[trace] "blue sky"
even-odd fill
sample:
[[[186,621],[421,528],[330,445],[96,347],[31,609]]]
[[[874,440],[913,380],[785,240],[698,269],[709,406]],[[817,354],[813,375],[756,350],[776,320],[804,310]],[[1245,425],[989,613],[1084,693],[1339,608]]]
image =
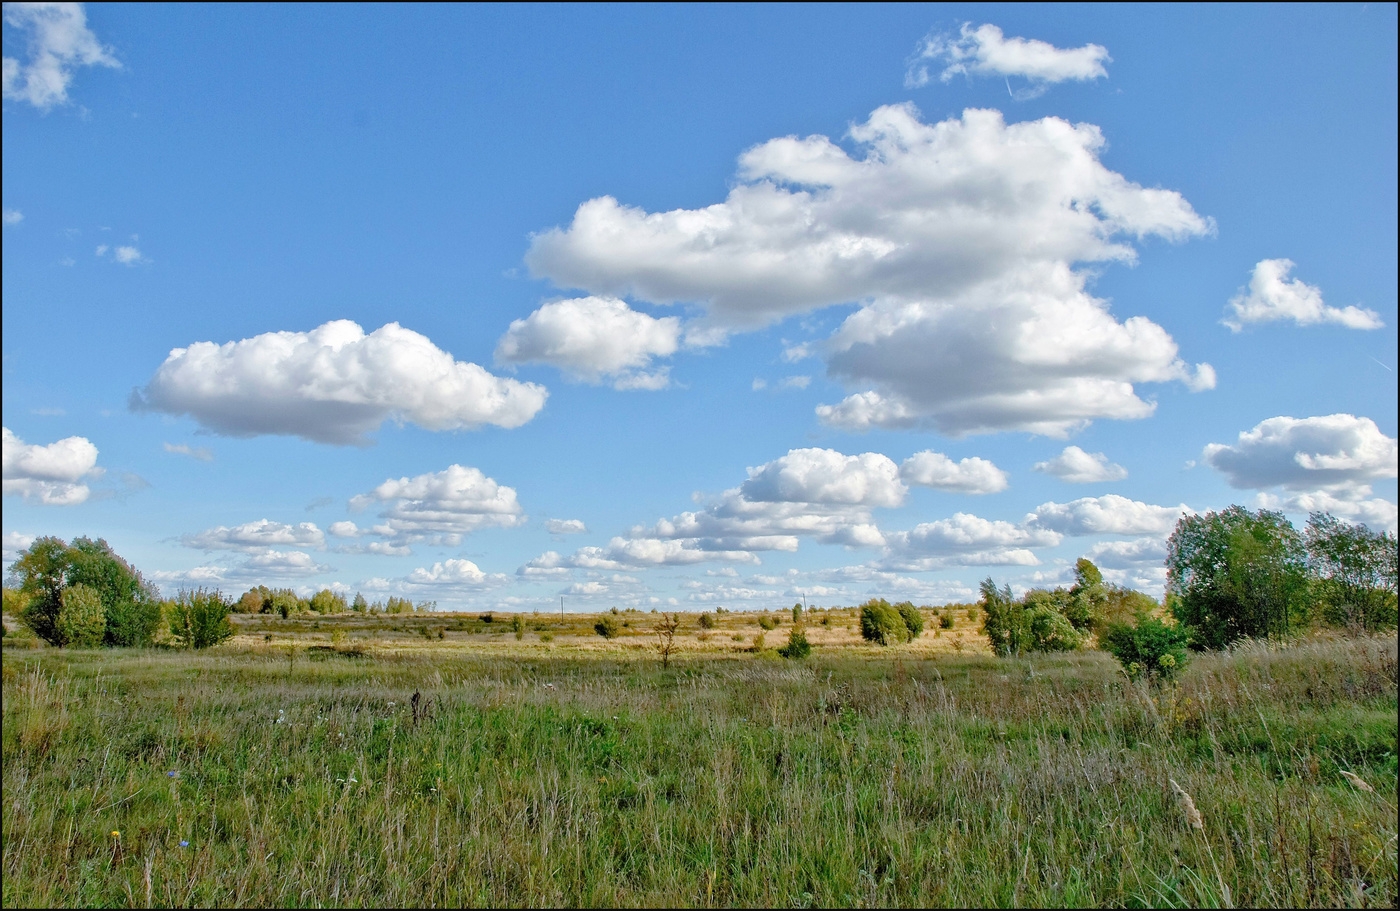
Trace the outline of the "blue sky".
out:
[[[7,564],[38,534],[102,536],[166,591],[203,584],[237,595],[253,584],[397,595],[469,609],[685,608],[853,604],[875,595],[932,604],[971,599],[987,574],[1018,588],[1065,583],[1078,556],[1095,558],[1110,580],[1161,593],[1163,543],[1179,514],[1239,504],[1283,509],[1300,525],[1314,508],[1390,530],[1396,528],[1396,9],[1393,5],[1177,6],[230,6],[5,4],[3,291],[4,539]]]

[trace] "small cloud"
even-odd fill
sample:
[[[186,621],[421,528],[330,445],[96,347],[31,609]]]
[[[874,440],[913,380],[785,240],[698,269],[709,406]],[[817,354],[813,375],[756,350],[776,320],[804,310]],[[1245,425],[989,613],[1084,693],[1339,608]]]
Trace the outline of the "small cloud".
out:
[[[69,103],[67,91],[78,67],[99,65],[114,68],[122,67],[109,48],[104,47],[87,25],[85,11],[82,3],[9,3],[4,6],[4,24],[24,34],[27,39],[28,59],[3,57],[3,99],[24,102],[44,111]]]
[[[1033,465],[1033,470],[1049,474],[1071,483],[1092,483],[1122,480],[1128,476],[1128,472],[1123,466],[1110,462],[1103,453],[1089,453],[1077,446],[1068,446],[1054,459]]]
[[[754,378],[751,387],[753,391],[763,391],[767,386],[767,380],[760,378]]]
[[[1245,325],[1276,321],[1292,321],[1300,326],[1331,323],[1353,329],[1372,330],[1384,325],[1377,312],[1352,306],[1338,309],[1324,304],[1320,288],[1288,277],[1296,263],[1285,258],[1265,260],[1256,263],[1247,291],[1243,288],[1229,301],[1227,315],[1221,322],[1233,332],[1241,332]]]
[[[139,249],[132,245],[121,245],[114,247],[107,244],[101,244],[96,247],[95,254],[98,258],[106,259],[122,265],[132,266],[149,263],[151,261],[144,257]]]
[[[578,534],[587,532],[586,524],[581,520],[575,519],[546,519],[546,530],[551,534]]]
[[[163,444],[164,451],[174,454],[184,455],[202,461],[213,461],[214,456],[211,450],[205,447],[191,447],[185,444],[172,444],[167,442]]]
[[[795,375],[784,378],[779,384],[780,388],[795,389],[806,389],[811,381],[811,377],[804,375]]]
[[[1005,38],[1000,28],[989,23],[975,27],[964,22],[958,36],[941,33],[930,34],[922,40],[906,71],[905,88],[919,88],[931,82],[928,63],[934,61],[946,64],[938,78],[945,84],[958,75],[1021,77],[1031,81],[1031,88],[1013,94],[1014,100],[1028,100],[1044,93],[1051,84],[1069,80],[1086,81],[1108,76],[1104,64],[1112,61],[1105,47],[1095,44],[1069,49],[1057,48],[1044,41],[1016,37]]]
[[[3,211],[3,225],[10,226],[18,225],[24,218],[23,213],[15,209],[4,208]]]

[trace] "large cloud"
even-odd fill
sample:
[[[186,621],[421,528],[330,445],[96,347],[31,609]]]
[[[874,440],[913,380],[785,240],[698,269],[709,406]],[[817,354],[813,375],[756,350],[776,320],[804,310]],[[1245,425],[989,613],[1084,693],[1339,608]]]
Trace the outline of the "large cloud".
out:
[[[626,303],[614,297],[588,297],[547,303],[524,319],[514,320],[497,345],[495,356],[498,362],[543,362],[559,368],[572,378],[595,384],[609,378],[616,388],[660,388],[668,384],[665,370],[645,372],[653,357],[673,355],[679,345],[680,321],[677,317],[655,318],[631,309]]]
[[[1014,37],[1007,40],[998,26],[987,24],[975,27],[964,22],[957,37],[943,33],[930,34],[922,41],[906,73],[904,86],[911,88],[924,86],[931,80],[927,64],[931,61],[946,64],[938,77],[946,83],[958,75],[1007,76],[1023,77],[1032,81],[1032,88],[1018,95],[1018,100],[1039,96],[1049,84],[1065,81],[1085,81],[1108,76],[1104,64],[1111,61],[1106,48],[1095,44],[1069,49],[1057,48],[1044,41]]]
[[[1296,263],[1288,259],[1267,259],[1256,264],[1247,291],[1243,289],[1229,300],[1226,318],[1221,321],[1234,332],[1240,332],[1245,325],[1277,321],[1292,321],[1301,326],[1328,323],[1337,324],[1349,328],[1366,330],[1380,328],[1383,324],[1377,312],[1352,306],[1337,308],[1324,305],[1320,288],[1305,283],[1299,279],[1287,279]]]
[[[535,234],[526,258],[531,270],[563,286],[663,303],[698,302],[710,326],[741,330],[837,303],[863,302],[827,345],[830,373],[861,390],[840,404],[819,409],[821,419],[840,427],[927,427],[954,434],[1015,428],[1062,435],[1096,418],[1140,418],[1154,408],[1135,394],[1133,383],[1176,381],[1207,389],[1215,380],[1209,366],[1187,367],[1167,331],[1141,316],[1118,323],[1104,303],[1088,294],[1074,264],[1134,260],[1136,251],[1122,236],[1184,240],[1214,230],[1174,191],[1145,188],[1104,167],[1097,157],[1104,144],[1099,128],[1052,118],[1007,125],[997,111],[975,110],[934,125],[922,123],[912,105],[881,107],[849,133],[866,154],[856,159],[824,136],[774,138],[743,153],[740,182],[725,201],[703,209],[648,213],[604,196],[581,204],[570,227]]]
[[[457,546],[463,536],[483,527],[514,527],[526,522],[514,489],[500,484],[477,469],[454,464],[439,472],[387,480],[370,492],[351,499],[351,509],[363,509],[375,502],[391,504],[381,515],[382,522],[371,531],[390,539],[390,543],[401,545],[425,539],[441,545]],[[346,532],[345,537],[359,532],[350,523],[338,524],[332,533]]]
[[[1071,536],[1102,534],[1135,535],[1160,535],[1164,537],[1171,532],[1182,515],[1190,514],[1192,510],[1184,504],[1173,507],[1154,505],[1112,494],[1099,497],[1087,497],[1064,503],[1046,502],[1026,517],[1025,524]]]
[[[77,67],[98,65],[116,68],[121,66],[109,48],[104,47],[87,26],[83,4],[74,2],[5,2],[3,11],[4,23],[26,34],[28,46],[28,59],[22,63],[18,58],[3,57],[3,96],[6,101],[22,101],[45,111],[69,102],[67,91]]]
[[[3,491],[5,495],[19,495],[32,502],[47,505],[75,505],[87,501],[92,491],[80,479],[102,475],[103,470],[96,465],[99,450],[85,437],[72,436],[47,445],[27,444],[7,428],[3,428]]]
[[[368,335],[352,320],[331,321],[309,332],[275,332],[223,345],[205,341],[172,351],[144,390],[133,392],[132,407],[191,416],[210,429],[233,436],[284,434],[332,444],[364,443],[364,435],[390,418],[412,422],[430,430],[472,429],[487,423],[509,428],[526,423],[543,407],[547,394],[542,386],[494,376],[477,364],[456,361],[422,335],[391,322]]]
[[[1373,481],[1397,477],[1397,440],[1386,436],[1371,419],[1344,413],[1300,419],[1284,416],[1264,420],[1250,430],[1241,432],[1235,445],[1211,443],[1204,450],[1205,461],[1224,474],[1232,487],[1265,491],[1276,487],[1292,493],[1286,497],[1262,492],[1257,500],[1262,507],[1298,513],[1326,511],[1376,527],[1394,529],[1397,511],[1395,502],[1371,497]]]
[[[882,454],[871,452],[850,456],[828,449],[809,448],[790,451],[787,455],[750,471],[750,477],[740,488],[742,496],[752,502],[804,502],[809,503],[893,507],[901,505],[908,490],[900,480],[900,471],[893,461]]]
[[[431,568],[416,568],[404,579],[409,585],[421,587],[441,587],[460,590],[480,591],[498,587],[507,583],[510,579],[502,573],[485,573],[473,562],[461,559],[449,559],[445,561],[434,563]]]
[[[1232,487],[1242,489],[1264,489],[1277,486],[1298,491],[1370,492],[1370,481],[1397,476],[1397,440],[1384,435],[1372,419],[1344,413],[1300,419],[1284,416],[1264,420],[1250,430],[1241,432],[1235,445],[1213,443],[1205,446],[1204,460],[1224,474]]]
[[[1033,466],[1033,470],[1046,473],[1070,483],[1089,483],[1121,480],[1127,477],[1128,472],[1123,466],[1110,462],[1103,453],[1089,453],[1077,446],[1068,446],[1055,459],[1037,463]]]
[[[284,546],[325,548],[325,535],[314,523],[306,522],[293,525],[262,519],[233,527],[217,526],[196,534],[183,536],[180,542],[187,546],[207,551],[220,550],[231,550],[246,553],[259,553],[271,548]]]

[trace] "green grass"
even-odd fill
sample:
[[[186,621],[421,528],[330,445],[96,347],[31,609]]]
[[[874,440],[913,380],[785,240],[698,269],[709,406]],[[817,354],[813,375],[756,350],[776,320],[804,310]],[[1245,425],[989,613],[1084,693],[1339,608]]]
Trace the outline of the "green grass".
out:
[[[1094,651],[1003,661],[984,655],[819,648],[801,664],[748,653],[683,654],[667,673],[641,649],[586,652],[542,644],[514,652],[475,649],[476,631],[414,650],[371,649],[362,655],[243,644],[205,652],[3,649],[3,902],[5,906],[197,905],[826,906],[1394,906],[1396,902],[1396,640],[1336,639],[1197,658],[1173,688],[1128,683],[1109,657]],[[1169,781],[1191,794],[1204,826],[1191,828]],[[1375,793],[1348,784],[1340,771],[1358,774]]]

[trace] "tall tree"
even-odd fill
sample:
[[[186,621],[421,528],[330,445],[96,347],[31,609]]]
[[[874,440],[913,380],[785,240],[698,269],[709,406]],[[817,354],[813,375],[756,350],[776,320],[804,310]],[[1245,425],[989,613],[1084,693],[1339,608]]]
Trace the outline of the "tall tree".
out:
[[[1330,612],[1329,620],[1370,629],[1396,625],[1397,585],[1397,536],[1393,533],[1374,532],[1363,524],[1350,524],[1324,512],[1313,512],[1304,531],[1309,567],[1316,581],[1318,592]]]

